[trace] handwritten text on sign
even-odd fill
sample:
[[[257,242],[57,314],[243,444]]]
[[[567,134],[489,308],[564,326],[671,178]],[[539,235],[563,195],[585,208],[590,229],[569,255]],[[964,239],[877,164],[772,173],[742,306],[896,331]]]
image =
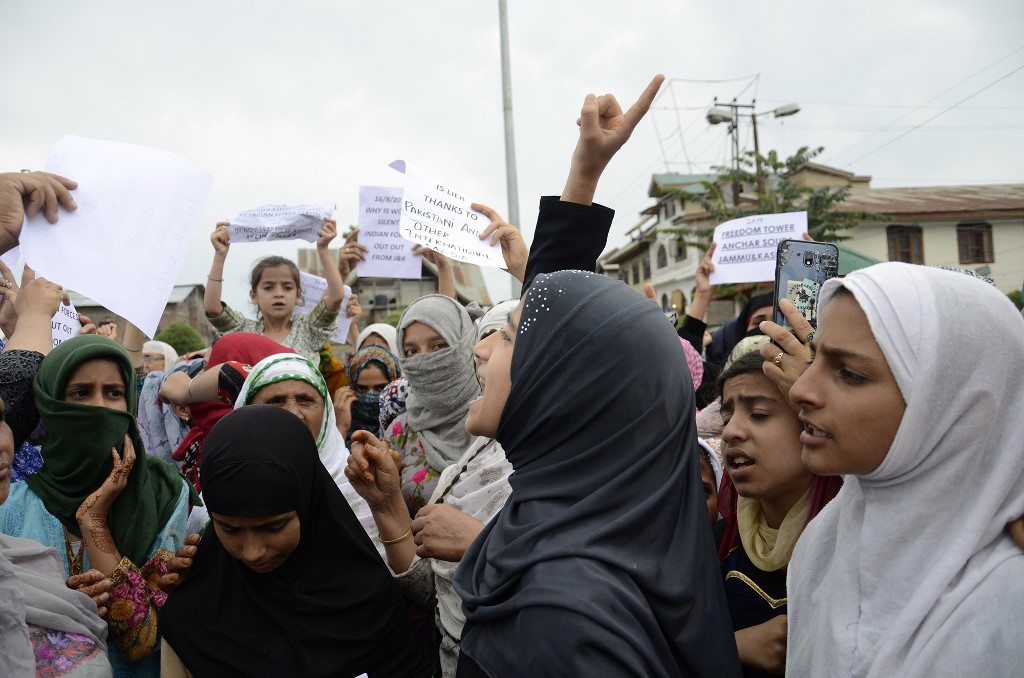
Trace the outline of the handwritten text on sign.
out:
[[[81,330],[81,323],[75,307],[71,304],[64,305],[63,302],[51,320],[53,348],[67,340],[79,335]]]
[[[359,277],[372,277],[418,279],[422,276],[421,258],[412,254],[413,242],[403,238],[400,231],[403,189],[396,187],[361,186],[359,190],[359,242],[369,248],[365,261],[356,265]]]
[[[480,240],[479,234],[491,223],[486,216],[470,208],[472,202],[460,192],[422,172],[401,160],[397,160],[389,166],[405,174],[400,230],[403,237],[428,247],[452,259],[483,266],[505,267],[500,245],[490,245],[489,240]]]
[[[300,271],[300,283],[302,291],[302,303],[295,306],[292,315],[299,313],[310,313],[323,296],[327,289],[327,280],[322,277],[302,271]],[[338,329],[329,337],[332,341],[343,344],[347,342],[347,337],[352,319],[346,316],[346,312],[352,293],[351,287],[344,285],[344,296],[338,313]]]
[[[317,241],[324,220],[333,215],[335,204],[295,205],[271,204],[243,211],[228,218],[229,226],[227,227],[232,243],[301,239],[312,243]]]
[[[802,239],[807,232],[807,212],[794,212],[778,214],[754,215],[726,222],[715,227],[714,238],[717,246],[712,258],[715,269],[710,276],[710,283],[715,284],[765,282],[774,282],[777,245],[780,241],[790,239]]]

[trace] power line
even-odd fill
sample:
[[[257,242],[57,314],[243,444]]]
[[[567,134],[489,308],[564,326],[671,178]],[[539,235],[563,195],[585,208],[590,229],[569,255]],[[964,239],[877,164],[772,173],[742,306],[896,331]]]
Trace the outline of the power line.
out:
[[[964,98],[920,123],[891,139],[865,154],[860,156],[849,162],[846,166],[848,167],[861,160],[890,145],[896,141],[943,115],[954,108],[987,90],[1004,80],[1024,69],[1024,64],[1013,70]]]
[[[894,124],[905,118],[917,110],[930,104],[961,85],[972,79],[981,73],[1013,56],[1018,52],[1024,49],[1024,44],[1022,44],[1009,53],[994,62],[987,65],[939,93],[927,101],[895,119],[889,124]],[[871,134],[837,153],[830,156],[832,158],[839,156],[884,130],[879,130]],[[950,109],[947,108],[942,111],[943,113]],[[847,163],[848,166],[853,163]]]
[[[805,106],[826,106],[892,109],[935,110],[945,108],[942,106],[912,105],[888,104],[881,104],[850,102],[824,102],[808,101],[801,99],[801,104]],[[996,110],[1024,110],[1024,106],[964,106],[960,110],[981,110],[985,111]],[[762,103],[774,103],[785,102],[788,100],[780,99],[763,99]]]

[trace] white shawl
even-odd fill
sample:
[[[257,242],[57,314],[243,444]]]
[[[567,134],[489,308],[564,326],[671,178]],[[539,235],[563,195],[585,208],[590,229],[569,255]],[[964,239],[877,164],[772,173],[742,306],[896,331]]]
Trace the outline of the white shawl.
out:
[[[820,297],[823,308],[840,285],[849,289],[860,304],[906,402],[906,411],[891,447],[878,469],[861,476],[848,476],[840,493],[807,527],[792,556],[787,587],[789,599],[787,676],[1020,676],[1024,661],[1024,556],[1007,535],[1004,525],[1024,512],[1024,321],[1005,295],[988,284],[955,272],[897,263],[883,263],[826,284]]]

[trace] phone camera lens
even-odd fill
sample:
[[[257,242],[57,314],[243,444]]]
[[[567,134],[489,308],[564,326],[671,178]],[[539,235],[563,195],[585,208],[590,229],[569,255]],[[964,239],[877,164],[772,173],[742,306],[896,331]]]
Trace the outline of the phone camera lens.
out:
[[[806,267],[810,267],[813,263],[813,259],[812,254],[809,252],[804,254],[804,264]]]

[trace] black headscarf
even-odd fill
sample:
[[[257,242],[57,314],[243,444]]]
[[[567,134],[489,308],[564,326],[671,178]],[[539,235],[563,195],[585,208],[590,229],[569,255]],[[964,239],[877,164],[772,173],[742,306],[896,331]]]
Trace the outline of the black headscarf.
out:
[[[415,639],[402,599],[393,579],[319,457],[314,440],[305,425],[291,413],[275,406],[253,405],[228,414],[207,435],[201,464],[205,499],[210,511],[231,516],[262,516],[297,511],[301,525],[300,543],[283,564],[265,575],[253,571],[226,552],[213,527],[206,532],[185,583],[169,597],[161,613],[161,632],[189,670],[197,676],[276,675],[329,676],[429,676],[429,668]]]
[[[694,418],[694,394],[680,341],[657,307],[623,284],[592,273],[560,272],[537,278],[527,293],[511,364],[511,389],[496,435],[513,467],[511,499],[468,549],[455,580],[469,624],[462,640],[462,653],[491,675],[529,675],[536,669],[546,675],[739,675],[736,647],[707,520]]]

